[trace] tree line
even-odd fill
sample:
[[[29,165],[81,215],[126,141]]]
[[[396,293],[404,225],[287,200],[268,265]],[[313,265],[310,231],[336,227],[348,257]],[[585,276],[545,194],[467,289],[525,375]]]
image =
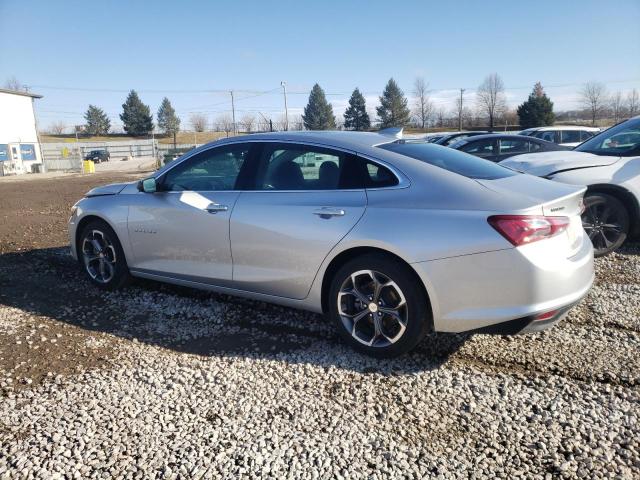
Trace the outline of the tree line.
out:
[[[527,99],[514,110],[508,110],[504,84],[498,73],[492,73],[485,78],[475,91],[475,103],[465,99],[465,90],[461,89],[452,109],[437,108],[431,97],[428,81],[421,77],[416,78],[413,85],[411,104],[401,88],[393,78],[389,79],[379,99],[379,105],[373,110],[368,110],[365,97],[358,87],[353,90],[341,122],[336,117],[323,89],[316,83],[311,90],[307,103],[301,116],[289,122],[275,122],[263,117],[264,122],[258,121],[253,114],[247,113],[235,123],[229,115],[221,115],[214,124],[215,129],[229,134],[241,129],[246,132],[257,130],[276,130],[293,129],[324,130],[342,128],[349,130],[363,131],[372,129],[375,122],[379,128],[411,126],[422,129],[433,127],[457,128],[480,127],[492,130],[501,125],[518,125],[522,128],[552,125],[556,119],[553,102],[545,92],[541,82],[536,83]],[[578,113],[581,118],[587,117],[594,125],[602,118],[611,119],[615,123],[640,113],[640,99],[636,88],[624,95],[619,91],[609,95],[604,84],[597,82],[585,83],[577,96],[582,109]],[[125,133],[134,136],[146,136],[155,129],[150,107],[144,104],[135,90],[131,90],[122,106],[120,117]],[[89,105],[84,117],[86,123],[75,129],[89,135],[107,135],[111,130],[111,122],[105,112],[96,105]],[[157,126],[160,131],[176,140],[176,135],[180,131],[181,121],[168,98],[164,97],[156,114]],[[205,115],[196,113],[189,118],[193,131],[200,132],[207,130],[208,119]],[[4,86],[16,90],[25,88],[13,76]],[[51,124],[51,133],[60,134],[67,128],[62,122]],[[562,119],[568,119],[565,113]]]

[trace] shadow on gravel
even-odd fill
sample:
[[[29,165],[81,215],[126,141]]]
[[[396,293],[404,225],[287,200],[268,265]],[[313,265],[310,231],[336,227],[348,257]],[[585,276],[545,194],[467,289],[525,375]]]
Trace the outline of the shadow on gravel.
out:
[[[100,331],[134,342],[146,343],[184,353],[206,356],[225,356],[274,359],[294,363],[310,363],[368,373],[407,373],[438,368],[465,343],[469,336],[446,334],[430,335],[410,355],[392,360],[378,360],[361,355],[342,345],[332,326],[322,316],[260,302],[149,281],[137,280],[130,288],[117,292],[104,292],[92,286],[84,277],[79,267],[68,254],[67,248],[48,248],[0,255],[0,304],[18,308],[33,315],[42,316],[77,327],[88,332]]]

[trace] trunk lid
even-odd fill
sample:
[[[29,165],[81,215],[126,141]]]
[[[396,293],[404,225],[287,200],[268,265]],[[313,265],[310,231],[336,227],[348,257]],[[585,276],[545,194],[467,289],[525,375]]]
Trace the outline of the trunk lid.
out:
[[[521,174],[500,179],[492,180],[477,180],[478,183],[502,196],[520,200],[514,203],[524,206],[523,210],[527,210],[527,214],[550,216],[566,217],[570,218],[570,225],[563,233],[537,243],[546,243],[549,247],[552,241],[558,250],[568,257],[576,254],[582,243],[584,234],[580,215],[583,209],[583,197],[587,187],[570,185],[543,179],[529,175]],[[512,203],[505,201],[505,206]],[[513,213],[506,210],[505,213]]]

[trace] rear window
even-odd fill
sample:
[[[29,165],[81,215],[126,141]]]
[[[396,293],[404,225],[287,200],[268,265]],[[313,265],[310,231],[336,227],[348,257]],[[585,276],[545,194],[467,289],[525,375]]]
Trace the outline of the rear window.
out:
[[[403,141],[390,143],[377,146],[389,151],[410,157],[463,176],[474,179],[499,179],[517,175],[517,173],[511,170],[484,159],[452,149],[425,143],[407,143]]]

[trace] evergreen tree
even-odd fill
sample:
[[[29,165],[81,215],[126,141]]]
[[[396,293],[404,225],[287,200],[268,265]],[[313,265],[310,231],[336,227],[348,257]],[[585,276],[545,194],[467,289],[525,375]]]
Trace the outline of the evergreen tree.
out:
[[[320,86],[316,83],[313,87],[310,94],[308,103],[304,109],[304,113],[302,117],[305,128],[309,130],[327,130],[336,128],[336,122],[331,105],[327,101],[324,92]]]
[[[90,135],[107,135],[110,129],[110,120],[103,110],[93,105],[89,105],[88,109],[85,114],[84,117],[86,121],[85,132]]]
[[[352,94],[349,101],[349,105],[344,114],[344,128],[359,131],[370,129],[370,121],[369,116],[366,110],[366,104],[364,96],[361,93],[357,87]]]
[[[135,90],[131,90],[123,106],[123,113],[119,115],[124,125],[124,130],[130,135],[136,136],[145,135],[152,131],[154,127],[152,120],[152,116],[150,113],[150,108],[141,101]]]
[[[520,126],[524,129],[534,127],[553,125],[555,118],[553,111],[553,103],[545,93],[540,82],[537,82],[527,100],[517,108],[517,112],[519,119]]]
[[[180,120],[171,104],[169,100],[165,96],[157,113],[157,119],[158,127],[167,135],[173,135],[174,149],[176,145],[176,135],[180,129]]]
[[[402,127],[408,124],[410,120],[410,111],[408,107],[408,101],[403,92],[392,77],[388,82],[380,99],[380,105],[376,110],[381,122],[381,128],[398,127]]]

